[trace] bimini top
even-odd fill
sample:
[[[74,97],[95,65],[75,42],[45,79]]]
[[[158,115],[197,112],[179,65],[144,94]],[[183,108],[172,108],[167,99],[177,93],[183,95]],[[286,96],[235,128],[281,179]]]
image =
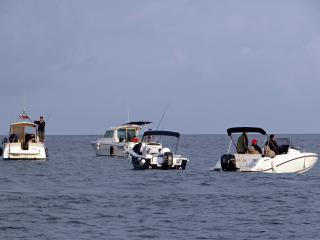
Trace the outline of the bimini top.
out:
[[[154,130],[156,131],[148,131],[144,132],[143,137],[148,136],[155,136],[159,135],[166,136],[170,136],[179,138],[180,137],[180,133],[176,132],[168,131],[160,131]]]
[[[35,124],[31,122],[15,122],[17,123],[12,123],[11,126],[15,126],[26,127],[37,127],[37,124]]]
[[[237,133],[248,132],[261,133],[262,135],[266,135],[265,129],[264,131],[262,128],[250,127],[233,127],[235,128],[231,128],[227,129],[227,132],[230,137],[232,133]]]
[[[129,122],[122,125],[140,125],[138,126],[150,124],[153,122],[149,121],[131,121],[133,122]]]

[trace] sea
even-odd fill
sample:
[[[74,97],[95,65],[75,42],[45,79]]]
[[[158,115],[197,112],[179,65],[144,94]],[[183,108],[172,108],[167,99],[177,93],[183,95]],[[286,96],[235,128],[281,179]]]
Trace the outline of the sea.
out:
[[[170,239],[295,239],[320,239],[320,163],[304,174],[282,174],[217,172],[211,170],[222,154],[227,152],[229,143],[226,135],[181,135],[180,152],[190,160],[185,171],[143,170],[133,170],[128,158],[96,156],[90,145],[91,141],[96,140],[98,136],[91,136],[47,136],[46,142],[49,152],[49,159],[45,161],[0,161],[0,239],[42,239],[46,240],[79,239]],[[288,135],[296,146],[304,147],[305,151],[320,153],[320,135],[293,135]]]

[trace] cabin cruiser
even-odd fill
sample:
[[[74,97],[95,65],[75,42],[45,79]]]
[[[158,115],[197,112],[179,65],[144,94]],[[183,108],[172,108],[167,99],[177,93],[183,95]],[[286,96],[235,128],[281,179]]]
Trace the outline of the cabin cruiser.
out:
[[[37,124],[29,122],[17,122],[10,125],[9,139],[5,138],[3,141],[2,156],[3,160],[45,160],[48,156],[48,152],[46,148],[44,143],[40,141],[37,128]]]
[[[228,153],[221,156],[221,159],[216,164],[213,170],[222,171],[256,172],[275,173],[301,173],[310,170],[316,163],[318,159],[318,155],[314,153],[310,153],[304,152],[293,146],[289,138],[277,138],[278,150],[276,154],[270,150],[269,143],[270,139],[265,131],[261,128],[245,127],[236,127],[227,129],[228,136],[230,137],[230,141]],[[237,146],[232,137],[232,134],[240,134],[242,133],[248,133],[261,134],[265,140],[263,150],[261,154],[250,146],[246,153],[230,153],[231,146],[234,145],[236,149]]]
[[[133,149],[128,151],[130,159],[134,169],[140,170],[151,169],[159,169],[166,170],[171,169],[180,170],[184,170],[189,160],[176,153],[178,148],[180,135],[178,132],[164,131],[146,131],[143,135],[141,142],[136,144]],[[168,137],[172,139],[169,143],[175,150],[171,152],[170,148],[163,146],[162,141]],[[172,138],[177,139],[173,142]]]
[[[152,123],[148,121],[132,121],[134,122],[129,122],[117,127],[112,127],[107,130],[106,131],[103,137],[90,143],[95,151],[96,155],[101,156],[115,156],[126,157],[128,150],[132,149],[135,144],[140,141],[139,136],[140,130],[141,132],[142,127]]]

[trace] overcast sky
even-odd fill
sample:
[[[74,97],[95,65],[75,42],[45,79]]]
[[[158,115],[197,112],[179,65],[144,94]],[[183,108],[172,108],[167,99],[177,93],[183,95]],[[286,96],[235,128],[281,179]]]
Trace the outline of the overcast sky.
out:
[[[16,120],[23,108],[27,109],[33,119],[43,115],[48,119],[47,134],[102,134],[106,128],[124,123],[128,118],[128,108],[130,120],[150,120],[156,123],[151,127],[156,128],[168,104],[168,108],[160,128],[188,133],[225,133],[226,128],[234,126],[258,126],[275,133],[320,133],[319,93],[320,87],[320,2],[316,0],[217,1],[209,0],[118,0],[114,1],[84,0],[0,0],[0,85],[1,91],[0,134],[7,134],[10,123]]]

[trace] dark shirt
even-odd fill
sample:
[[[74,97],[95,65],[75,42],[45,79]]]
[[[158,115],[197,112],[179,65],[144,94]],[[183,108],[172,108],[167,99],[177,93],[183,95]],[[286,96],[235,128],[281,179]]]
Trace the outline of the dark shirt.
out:
[[[270,148],[270,150],[274,151],[276,154],[279,154],[279,147],[276,141],[275,140],[271,140],[270,138],[268,145]]]
[[[256,144],[254,145],[252,145],[256,151],[258,151],[261,155],[262,153],[262,149]]]
[[[246,135],[244,134],[243,134],[239,136],[237,144],[237,151],[238,153],[243,154],[247,152],[248,148],[248,139]]]
[[[38,121],[34,121],[34,123],[38,125],[38,131],[44,132],[45,130],[45,121],[42,122]]]

